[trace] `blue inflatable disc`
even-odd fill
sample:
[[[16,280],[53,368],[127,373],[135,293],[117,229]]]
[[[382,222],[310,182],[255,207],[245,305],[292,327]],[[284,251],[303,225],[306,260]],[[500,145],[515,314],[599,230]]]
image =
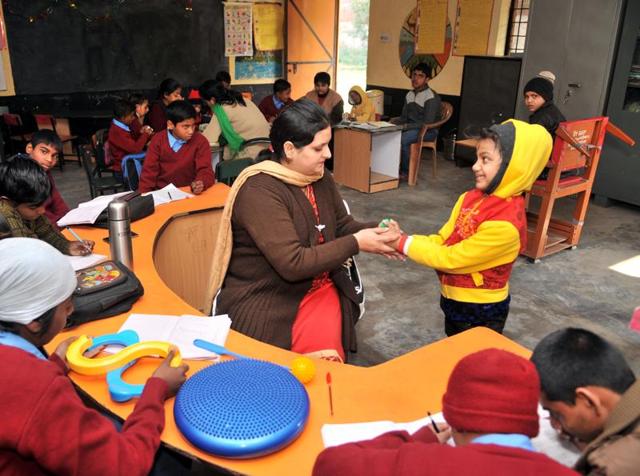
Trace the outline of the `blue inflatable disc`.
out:
[[[250,359],[243,359],[214,364],[198,372],[188,379],[178,392],[174,407],[174,416],[178,428],[191,443],[202,450],[216,455],[231,458],[250,458],[272,453],[288,445],[300,435],[307,421],[309,412],[309,399],[305,388],[286,368],[267,362]]]

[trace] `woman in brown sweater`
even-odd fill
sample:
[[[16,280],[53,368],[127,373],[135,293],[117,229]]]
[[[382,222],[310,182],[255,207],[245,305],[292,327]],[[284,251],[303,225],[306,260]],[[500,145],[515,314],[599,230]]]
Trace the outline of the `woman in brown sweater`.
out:
[[[355,325],[358,313],[354,290],[343,265],[350,257],[361,251],[390,255],[395,251],[388,245],[397,237],[396,232],[356,221],[347,212],[330,173],[324,171],[324,162],[331,156],[328,146],[331,136],[329,120],[321,108],[310,101],[303,99],[292,104],[274,121],[270,136],[274,153],[272,157],[246,169],[235,182],[226,205],[214,260],[214,276],[211,285],[214,291],[221,287],[216,312],[229,314],[234,329],[259,340],[301,353],[325,351],[344,360],[347,351],[356,351]]]

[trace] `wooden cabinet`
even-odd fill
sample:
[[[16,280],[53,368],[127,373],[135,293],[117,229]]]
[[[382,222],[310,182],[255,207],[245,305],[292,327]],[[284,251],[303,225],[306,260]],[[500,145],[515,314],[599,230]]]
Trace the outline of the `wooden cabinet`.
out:
[[[339,127],[334,129],[334,179],[338,183],[365,193],[371,193],[398,188],[399,181],[400,144],[401,136],[401,127],[396,126],[371,130],[365,130],[357,128],[347,128]]]

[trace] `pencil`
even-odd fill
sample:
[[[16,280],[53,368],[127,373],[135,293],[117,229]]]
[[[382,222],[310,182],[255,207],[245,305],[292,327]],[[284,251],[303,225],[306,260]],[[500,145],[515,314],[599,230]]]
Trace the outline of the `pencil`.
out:
[[[432,417],[431,413],[428,410],[428,416],[430,420],[432,426],[436,434],[440,433],[440,431],[438,427]]]
[[[92,250],[88,247],[84,240],[69,226],[66,226],[66,228],[73,236],[76,240],[82,243],[84,247],[87,252],[91,253]]]
[[[327,372],[326,377],[326,381],[328,386],[328,390],[330,407],[330,413],[332,417],[334,414],[332,396],[332,390],[331,383],[332,381],[330,372]]]

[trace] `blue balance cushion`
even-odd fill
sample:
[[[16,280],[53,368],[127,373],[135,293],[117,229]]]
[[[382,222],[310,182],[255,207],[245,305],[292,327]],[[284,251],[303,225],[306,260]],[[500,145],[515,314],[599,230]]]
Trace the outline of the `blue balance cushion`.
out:
[[[307,421],[309,412],[309,399],[305,388],[286,368],[267,362],[250,359],[220,362],[203,369],[188,379],[177,394],[174,410],[176,424],[185,437],[194,445],[204,451],[220,456],[231,458],[250,458],[272,453],[288,445],[300,435]]]

